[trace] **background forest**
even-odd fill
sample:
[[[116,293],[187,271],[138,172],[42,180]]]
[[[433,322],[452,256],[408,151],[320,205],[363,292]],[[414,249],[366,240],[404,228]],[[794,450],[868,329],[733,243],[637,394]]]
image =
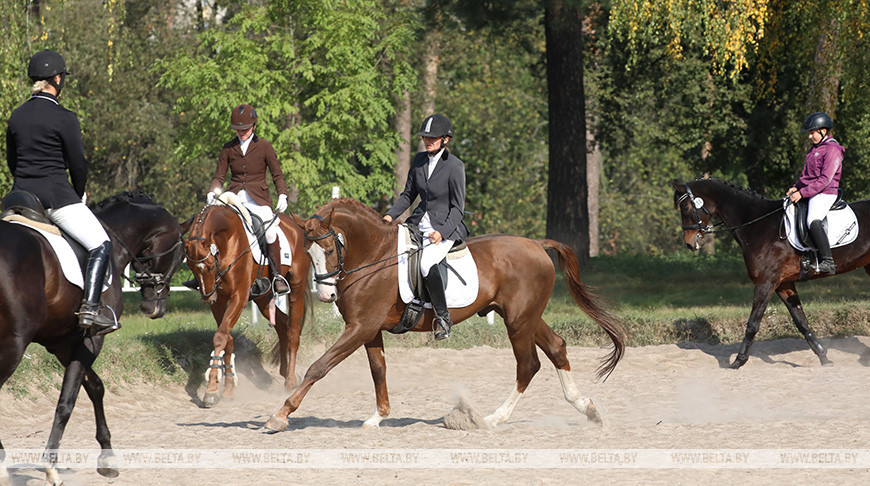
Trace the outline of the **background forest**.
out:
[[[794,181],[808,146],[799,126],[809,112],[826,111],[835,119],[835,137],[847,148],[842,182],[848,199],[870,198],[870,7],[867,0],[834,0],[821,4],[782,0],[652,2],[641,0],[586,1],[358,0],[104,0],[0,0],[0,118],[4,119],[30,95],[26,66],[31,53],[49,47],[65,55],[71,75],[60,101],[79,115],[91,170],[88,188],[91,202],[127,189],[145,189],[182,220],[201,208],[221,145],[234,135],[228,128],[230,108],[243,102],[255,105],[260,117],[256,133],[272,142],[298,197],[291,210],[305,216],[329,198],[333,186],[383,212],[391,203],[417,147],[416,130],[427,113],[442,112],[451,118],[457,131],[452,150],[467,164],[467,224],[474,234],[501,232],[535,237],[560,236],[559,230],[584,234],[572,245],[582,254],[661,254],[680,250],[679,221],[667,180],[718,176],[778,199]],[[0,192],[11,188],[11,174],[0,169]],[[718,251],[734,251],[727,234],[716,243]],[[579,224],[563,225],[560,214]],[[0,152],[5,158],[5,139],[0,138]]]

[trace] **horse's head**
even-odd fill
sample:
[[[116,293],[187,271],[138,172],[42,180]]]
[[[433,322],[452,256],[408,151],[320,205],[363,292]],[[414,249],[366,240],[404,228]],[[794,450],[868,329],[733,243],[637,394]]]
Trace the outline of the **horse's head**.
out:
[[[332,226],[332,221],[334,210],[330,209],[324,217],[316,214],[305,221],[294,215],[295,222],[304,229],[305,241],[304,246],[310,257],[314,268],[318,296],[322,302],[333,302],[337,299],[336,282],[344,277],[344,256],[346,252],[346,242],[343,234]]]
[[[716,202],[703,193],[703,189],[697,181],[689,182],[683,182],[674,178],[670,183],[674,189],[674,204],[681,214],[685,245],[692,251],[698,250],[704,243],[704,235],[713,228],[710,223],[717,211]]]
[[[95,212],[105,224],[116,241],[116,248],[121,247],[130,258],[129,262],[134,270],[134,279],[139,286],[142,299],[140,310],[153,319],[164,317],[166,310],[166,302],[170,289],[170,282],[182,259],[181,229],[178,221],[164,208],[153,200],[145,192],[127,192],[113,196],[97,204]]]
[[[203,301],[210,305],[216,303],[218,286],[221,272],[219,247],[214,240],[215,230],[213,222],[214,218],[209,216],[216,211],[212,211],[216,206],[207,205],[200,212],[190,226],[190,235],[184,244],[186,263],[195,277],[199,282],[199,288]]]

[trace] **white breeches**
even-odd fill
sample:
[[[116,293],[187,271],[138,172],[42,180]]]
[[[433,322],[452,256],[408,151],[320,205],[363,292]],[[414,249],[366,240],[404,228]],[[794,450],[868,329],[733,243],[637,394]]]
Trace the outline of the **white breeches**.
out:
[[[85,247],[89,251],[94,249],[110,239],[102,225],[98,219],[84,203],[75,203],[58,209],[47,209],[46,211],[49,218],[52,222],[66,232]]]
[[[824,194],[820,193],[813,196],[808,200],[807,224],[810,225],[815,220],[823,221],[831,207],[834,203],[836,201],[837,195],[833,194]]]
[[[426,277],[433,266],[441,262],[447,255],[454,244],[454,240],[446,240],[442,239],[438,244],[431,244],[428,237],[423,237],[423,248],[420,262],[422,275]]]
[[[270,244],[274,243],[277,239],[279,227],[279,221],[277,217],[271,225],[269,224],[275,216],[270,207],[266,206],[262,206],[253,201],[245,190],[241,190],[238,195],[245,207],[252,213],[261,218],[266,228],[266,242]]]

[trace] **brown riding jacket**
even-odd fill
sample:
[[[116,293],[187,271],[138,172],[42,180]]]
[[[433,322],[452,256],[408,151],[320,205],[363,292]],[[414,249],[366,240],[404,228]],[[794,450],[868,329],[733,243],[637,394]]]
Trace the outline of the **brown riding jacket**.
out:
[[[284,194],[289,196],[283,172],[279,163],[275,152],[270,142],[253,135],[253,139],[250,143],[246,154],[242,155],[239,138],[235,137],[224,145],[221,151],[218,164],[209,188],[210,193],[223,187],[228,167],[231,173],[229,185],[225,190],[236,193],[244,189],[257,204],[269,207],[273,207],[271,198],[266,181],[266,168],[271,174],[277,194]]]

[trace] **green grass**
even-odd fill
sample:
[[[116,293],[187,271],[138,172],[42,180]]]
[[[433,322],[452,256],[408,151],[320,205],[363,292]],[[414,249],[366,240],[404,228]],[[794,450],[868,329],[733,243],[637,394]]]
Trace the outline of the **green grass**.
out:
[[[713,344],[740,342],[752,302],[753,289],[740,256],[706,256],[685,252],[668,256],[600,257],[581,271],[581,279],[609,304],[614,314],[623,320],[630,334],[630,345],[640,346],[692,341]],[[193,292],[173,292],[167,305],[170,311],[164,319],[151,320],[137,313],[139,294],[125,294],[126,310],[122,330],[109,335],[95,367],[109,387],[148,383],[184,386],[192,395],[202,383],[202,374],[206,367],[216,326],[209,310]],[[818,336],[870,335],[870,278],[861,270],[842,276],[797,284],[806,312]],[[456,327],[449,340],[435,343],[429,333],[410,333],[398,336],[385,333],[386,347],[409,347],[424,346],[462,349],[482,345],[497,347],[510,346],[500,317],[492,326],[483,318],[475,316]],[[597,325],[575,306],[560,278],[543,317],[569,345],[602,346],[610,344]],[[16,373],[3,388],[17,395],[28,395],[59,387],[62,370],[55,359],[38,345],[30,346]],[[259,363],[260,371],[269,362],[272,348],[277,339],[261,315],[256,325],[248,306],[233,330],[237,356],[244,354],[249,362]],[[303,329],[301,353],[313,359],[342,333],[344,322],[333,314],[332,305],[319,303],[314,297],[314,316]],[[800,337],[780,299],[774,297],[766,312],[757,340]]]

